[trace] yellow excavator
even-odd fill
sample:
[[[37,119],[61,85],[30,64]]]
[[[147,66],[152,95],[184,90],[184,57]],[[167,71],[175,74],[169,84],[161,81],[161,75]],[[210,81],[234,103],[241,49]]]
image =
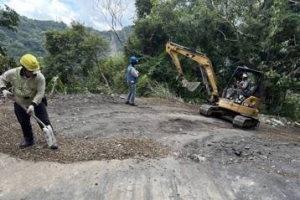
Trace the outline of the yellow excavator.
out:
[[[203,83],[205,86],[209,95],[208,100],[209,104],[203,104],[200,108],[200,114],[206,116],[216,116],[224,118],[231,121],[234,127],[245,128],[250,128],[258,126],[259,122],[258,118],[259,110],[261,87],[263,79],[263,74],[262,72],[245,67],[237,67],[221,94],[219,93],[216,78],[212,64],[209,58],[202,53],[194,50],[169,41],[166,45],[166,51],[171,57],[177,69],[182,86],[187,88],[190,91],[194,91],[200,84],[200,82],[190,82],[185,78],[178,54],[182,55],[198,63],[200,67]]]

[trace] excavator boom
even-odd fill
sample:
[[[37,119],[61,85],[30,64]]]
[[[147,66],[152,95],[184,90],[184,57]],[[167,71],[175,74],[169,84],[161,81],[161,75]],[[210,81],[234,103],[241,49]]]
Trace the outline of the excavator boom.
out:
[[[231,120],[234,127],[247,128],[258,126],[259,122],[257,118],[259,112],[258,108],[260,101],[258,93],[260,84],[263,76],[261,72],[244,67],[238,67],[222,93],[221,97],[218,92],[216,78],[212,64],[209,58],[208,58],[200,52],[191,49],[172,42],[167,42],[166,46],[166,50],[173,60],[179,75],[181,77],[183,86],[194,90],[198,85],[195,83],[188,82],[184,77],[184,73],[179,60],[178,54],[182,55],[200,64],[200,68],[202,75],[203,81],[209,94],[209,99],[210,104],[203,104],[200,108],[200,114],[207,116],[219,116],[223,118]],[[243,73],[251,75],[250,79],[251,84],[248,82],[247,88],[243,91],[237,87],[236,83],[240,83],[239,76]],[[252,84],[252,87],[249,86]]]
[[[172,58],[179,74],[181,76],[183,76],[183,71],[179,61],[178,54],[180,54],[186,57],[195,61],[201,65],[201,67],[203,67],[205,71],[211,86],[212,90],[213,91],[209,91],[211,94],[210,101],[213,102],[217,101],[219,95],[217,87],[216,79],[212,64],[211,63],[210,59],[201,53],[175,43],[169,41],[166,45],[166,50],[167,52]]]

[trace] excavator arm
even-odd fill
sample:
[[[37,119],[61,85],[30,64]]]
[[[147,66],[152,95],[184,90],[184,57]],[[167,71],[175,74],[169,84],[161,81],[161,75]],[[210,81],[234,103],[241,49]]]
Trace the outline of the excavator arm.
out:
[[[203,67],[211,86],[212,90],[213,91],[207,91],[211,93],[209,100],[209,101],[213,103],[218,101],[219,94],[218,92],[215,74],[210,59],[205,56],[199,52],[192,50],[188,48],[169,41],[166,45],[166,50],[167,52],[171,57],[176,67],[179,74],[179,76],[183,77],[183,79],[182,83],[187,85],[189,83],[184,77],[183,71],[181,65],[180,66],[180,61],[178,57],[178,53],[190,59],[195,61],[201,65]],[[202,73],[204,72],[201,69]]]

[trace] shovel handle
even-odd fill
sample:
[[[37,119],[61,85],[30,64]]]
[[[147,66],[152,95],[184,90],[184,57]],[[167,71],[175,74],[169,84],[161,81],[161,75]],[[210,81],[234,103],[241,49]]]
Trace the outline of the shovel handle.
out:
[[[39,118],[35,116],[35,114],[28,113],[28,115],[29,115],[35,119],[43,128],[43,131],[45,135],[47,144],[48,144],[48,147],[52,149],[56,149],[58,148],[56,139],[53,133],[53,132],[52,128],[48,128]],[[9,96],[7,97],[18,105],[26,112],[28,110],[18,102],[16,100],[13,96]]]
[[[35,114],[28,113],[30,116],[34,118],[37,122],[43,126],[43,128],[46,128],[46,125],[36,116],[35,115]]]
[[[43,126],[43,128],[46,128],[46,125],[36,116],[34,115],[36,114],[26,113],[35,119],[39,124]],[[26,112],[27,112],[27,109],[18,102],[17,102],[13,96],[8,95],[8,98],[13,101],[19,106]]]

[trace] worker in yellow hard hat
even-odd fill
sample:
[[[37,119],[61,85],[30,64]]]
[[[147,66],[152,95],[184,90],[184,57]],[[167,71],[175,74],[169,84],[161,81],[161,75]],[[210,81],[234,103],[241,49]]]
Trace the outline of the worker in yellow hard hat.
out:
[[[34,139],[30,122],[30,114],[34,114],[46,125],[51,125],[46,108],[47,104],[46,98],[44,97],[45,91],[45,79],[44,75],[40,71],[40,66],[35,56],[30,54],[26,54],[20,58],[20,64],[21,66],[7,71],[3,73],[0,77],[0,87],[4,97],[12,96],[15,100],[14,107],[15,114],[21,126],[25,142],[20,145],[21,149],[27,147],[34,145]],[[11,91],[7,89],[8,84],[12,85]],[[24,110],[21,106],[22,106],[28,109]]]

